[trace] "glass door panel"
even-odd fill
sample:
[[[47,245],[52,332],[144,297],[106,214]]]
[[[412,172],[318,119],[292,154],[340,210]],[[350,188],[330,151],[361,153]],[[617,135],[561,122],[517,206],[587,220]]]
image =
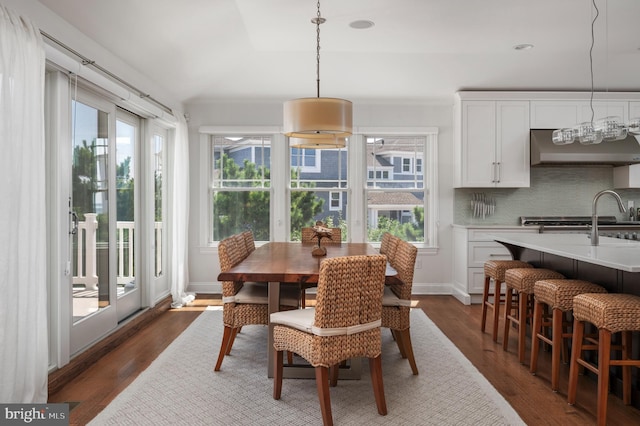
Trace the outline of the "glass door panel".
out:
[[[74,323],[110,305],[109,247],[110,243],[108,190],[109,184],[108,162],[109,156],[108,113],[77,101],[72,101],[73,154],[72,161],[72,192],[71,209],[73,217],[77,224],[72,239],[73,295],[73,319]]]
[[[140,280],[137,274],[139,261],[137,227],[138,186],[136,176],[139,176],[138,165],[138,144],[140,121],[138,117],[125,111],[119,110],[116,113],[116,207],[117,212],[116,229],[116,253],[117,309],[119,321],[139,310],[141,306]]]

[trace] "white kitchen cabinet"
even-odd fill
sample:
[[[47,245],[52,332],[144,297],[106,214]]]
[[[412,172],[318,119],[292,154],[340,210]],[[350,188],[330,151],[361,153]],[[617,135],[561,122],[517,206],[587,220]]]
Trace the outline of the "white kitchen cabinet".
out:
[[[529,101],[505,100],[461,100],[457,105],[455,148],[455,187],[530,187],[529,118]]]
[[[632,119],[640,117],[640,101],[633,101],[629,102],[629,119]]]
[[[590,101],[586,100],[532,100],[530,105],[531,111],[530,125],[532,129],[555,129],[572,127],[582,122],[588,122],[592,121],[592,115]],[[598,100],[593,102],[593,121],[609,116],[618,116],[621,120],[626,121],[629,116],[629,102],[623,101],[610,101]]]
[[[454,296],[464,304],[481,303],[484,284],[484,263],[488,260],[511,260],[512,256],[505,246],[495,241],[491,236],[507,232],[511,233],[516,232],[534,233],[538,232],[538,228],[508,227],[475,227],[454,226],[454,251],[453,266]]]

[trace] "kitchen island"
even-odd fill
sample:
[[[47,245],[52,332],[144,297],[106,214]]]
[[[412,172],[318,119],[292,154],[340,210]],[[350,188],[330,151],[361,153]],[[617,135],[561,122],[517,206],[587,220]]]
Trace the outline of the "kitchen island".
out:
[[[504,245],[511,253],[514,259],[527,261],[534,266],[550,269],[562,273],[565,277],[589,281],[602,286],[612,293],[623,293],[640,295],[640,241],[619,239],[601,236],[599,246],[592,246],[587,234],[561,234],[501,233],[493,236],[496,241]],[[610,391],[622,398],[622,387],[621,372],[619,368],[612,368],[610,372]],[[632,403],[636,408],[640,408],[640,375],[637,369],[632,369]],[[633,332],[634,359],[640,346],[640,334]],[[616,335],[614,343],[619,341],[620,336]]]
[[[587,280],[603,286],[610,292],[624,293],[640,295],[640,241],[619,239],[608,237],[600,237],[600,242],[598,246],[592,246],[588,235],[582,234],[538,234],[502,233],[494,236],[494,240],[504,245],[510,252],[514,259],[527,261],[536,267],[541,267],[557,271],[569,278]]]

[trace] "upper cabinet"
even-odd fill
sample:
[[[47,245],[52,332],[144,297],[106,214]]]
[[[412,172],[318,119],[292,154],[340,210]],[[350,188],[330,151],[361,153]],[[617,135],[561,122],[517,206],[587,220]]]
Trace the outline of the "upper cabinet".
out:
[[[509,100],[466,100],[459,96],[456,103],[455,147],[454,151],[455,187],[530,187],[529,116],[529,101]]]
[[[532,129],[555,129],[571,127],[583,122],[588,122],[592,121],[592,115],[591,104],[589,100],[531,100],[531,120],[530,125]],[[629,117],[629,101],[605,101],[599,100],[593,102],[593,121],[609,116],[616,116],[626,122]]]

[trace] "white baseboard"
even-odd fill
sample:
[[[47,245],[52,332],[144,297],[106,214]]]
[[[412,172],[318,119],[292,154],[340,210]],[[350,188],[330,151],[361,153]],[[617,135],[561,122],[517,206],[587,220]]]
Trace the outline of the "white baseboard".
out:
[[[463,303],[468,304],[470,303],[468,293],[466,296],[467,299],[461,297],[455,290],[453,284],[441,283],[414,283],[412,289],[412,293],[418,295],[452,295],[458,299]],[[206,294],[220,294],[222,291],[221,283],[217,282],[192,282],[188,284],[187,292]],[[309,293],[313,293],[313,289],[309,289]]]

